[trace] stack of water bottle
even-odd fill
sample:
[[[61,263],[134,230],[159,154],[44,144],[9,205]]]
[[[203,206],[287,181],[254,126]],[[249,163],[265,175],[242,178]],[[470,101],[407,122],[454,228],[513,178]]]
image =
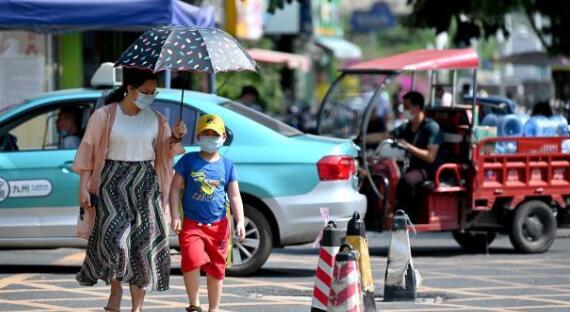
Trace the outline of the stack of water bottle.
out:
[[[496,127],[498,137],[542,137],[565,136],[569,136],[569,127],[567,119],[561,115],[554,115],[550,117],[540,116],[532,116],[509,114],[505,115],[487,114],[481,122],[482,126]],[[517,153],[517,145],[516,141],[505,141],[497,143],[495,147],[496,153],[502,154]],[[564,140],[562,146],[563,153],[570,153],[570,140]]]

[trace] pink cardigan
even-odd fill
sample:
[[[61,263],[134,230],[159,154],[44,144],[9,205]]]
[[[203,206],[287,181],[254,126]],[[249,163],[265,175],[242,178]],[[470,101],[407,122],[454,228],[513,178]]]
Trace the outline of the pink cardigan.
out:
[[[113,125],[118,107],[118,103],[113,103],[105,106],[96,110],[92,115],[89,120],[86,131],[75,157],[73,165],[73,171],[80,173],[84,170],[89,170],[91,173],[88,183],[88,189],[90,193],[97,194],[99,193],[102,171],[105,163],[109,138]],[[173,177],[173,156],[184,153],[184,149],[180,143],[170,144],[171,131],[166,118],[158,112],[156,112],[159,120],[159,130],[157,139],[154,147],[155,155],[154,167],[158,177],[164,209],[168,206],[170,185]]]

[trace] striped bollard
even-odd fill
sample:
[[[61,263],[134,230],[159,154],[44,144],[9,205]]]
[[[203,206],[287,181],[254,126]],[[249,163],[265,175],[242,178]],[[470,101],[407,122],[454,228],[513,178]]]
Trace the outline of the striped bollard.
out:
[[[334,221],[329,221],[327,225],[323,228],[322,238],[320,242],[321,247],[320,248],[319,259],[315,279],[311,312],[323,312],[327,310],[329,296],[332,279],[335,257],[338,252],[344,232],[338,229]]]

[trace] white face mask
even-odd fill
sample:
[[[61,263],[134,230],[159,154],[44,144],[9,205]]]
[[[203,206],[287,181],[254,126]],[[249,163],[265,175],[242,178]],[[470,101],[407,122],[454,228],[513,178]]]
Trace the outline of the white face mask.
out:
[[[138,91],[137,92],[137,97],[135,101],[135,105],[140,109],[143,110],[149,108],[153,102],[155,98],[155,96],[154,95],[150,95],[144,94]]]
[[[410,110],[407,110],[407,109],[403,111],[404,118],[408,119],[409,120],[413,120],[414,116],[411,114]]]
[[[218,151],[223,145],[225,141],[222,136],[200,136],[198,140],[199,145],[202,151],[209,153],[214,153]]]

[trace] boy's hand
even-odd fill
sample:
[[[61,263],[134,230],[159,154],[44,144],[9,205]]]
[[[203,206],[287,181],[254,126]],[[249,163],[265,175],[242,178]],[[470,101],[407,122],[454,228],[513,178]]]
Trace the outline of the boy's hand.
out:
[[[239,221],[236,226],[236,232],[237,236],[241,242],[242,241],[245,239],[245,228],[244,223],[243,221]]]
[[[177,234],[179,234],[181,231],[182,226],[181,221],[179,217],[172,217],[171,222],[171,226],[173,231]]]

